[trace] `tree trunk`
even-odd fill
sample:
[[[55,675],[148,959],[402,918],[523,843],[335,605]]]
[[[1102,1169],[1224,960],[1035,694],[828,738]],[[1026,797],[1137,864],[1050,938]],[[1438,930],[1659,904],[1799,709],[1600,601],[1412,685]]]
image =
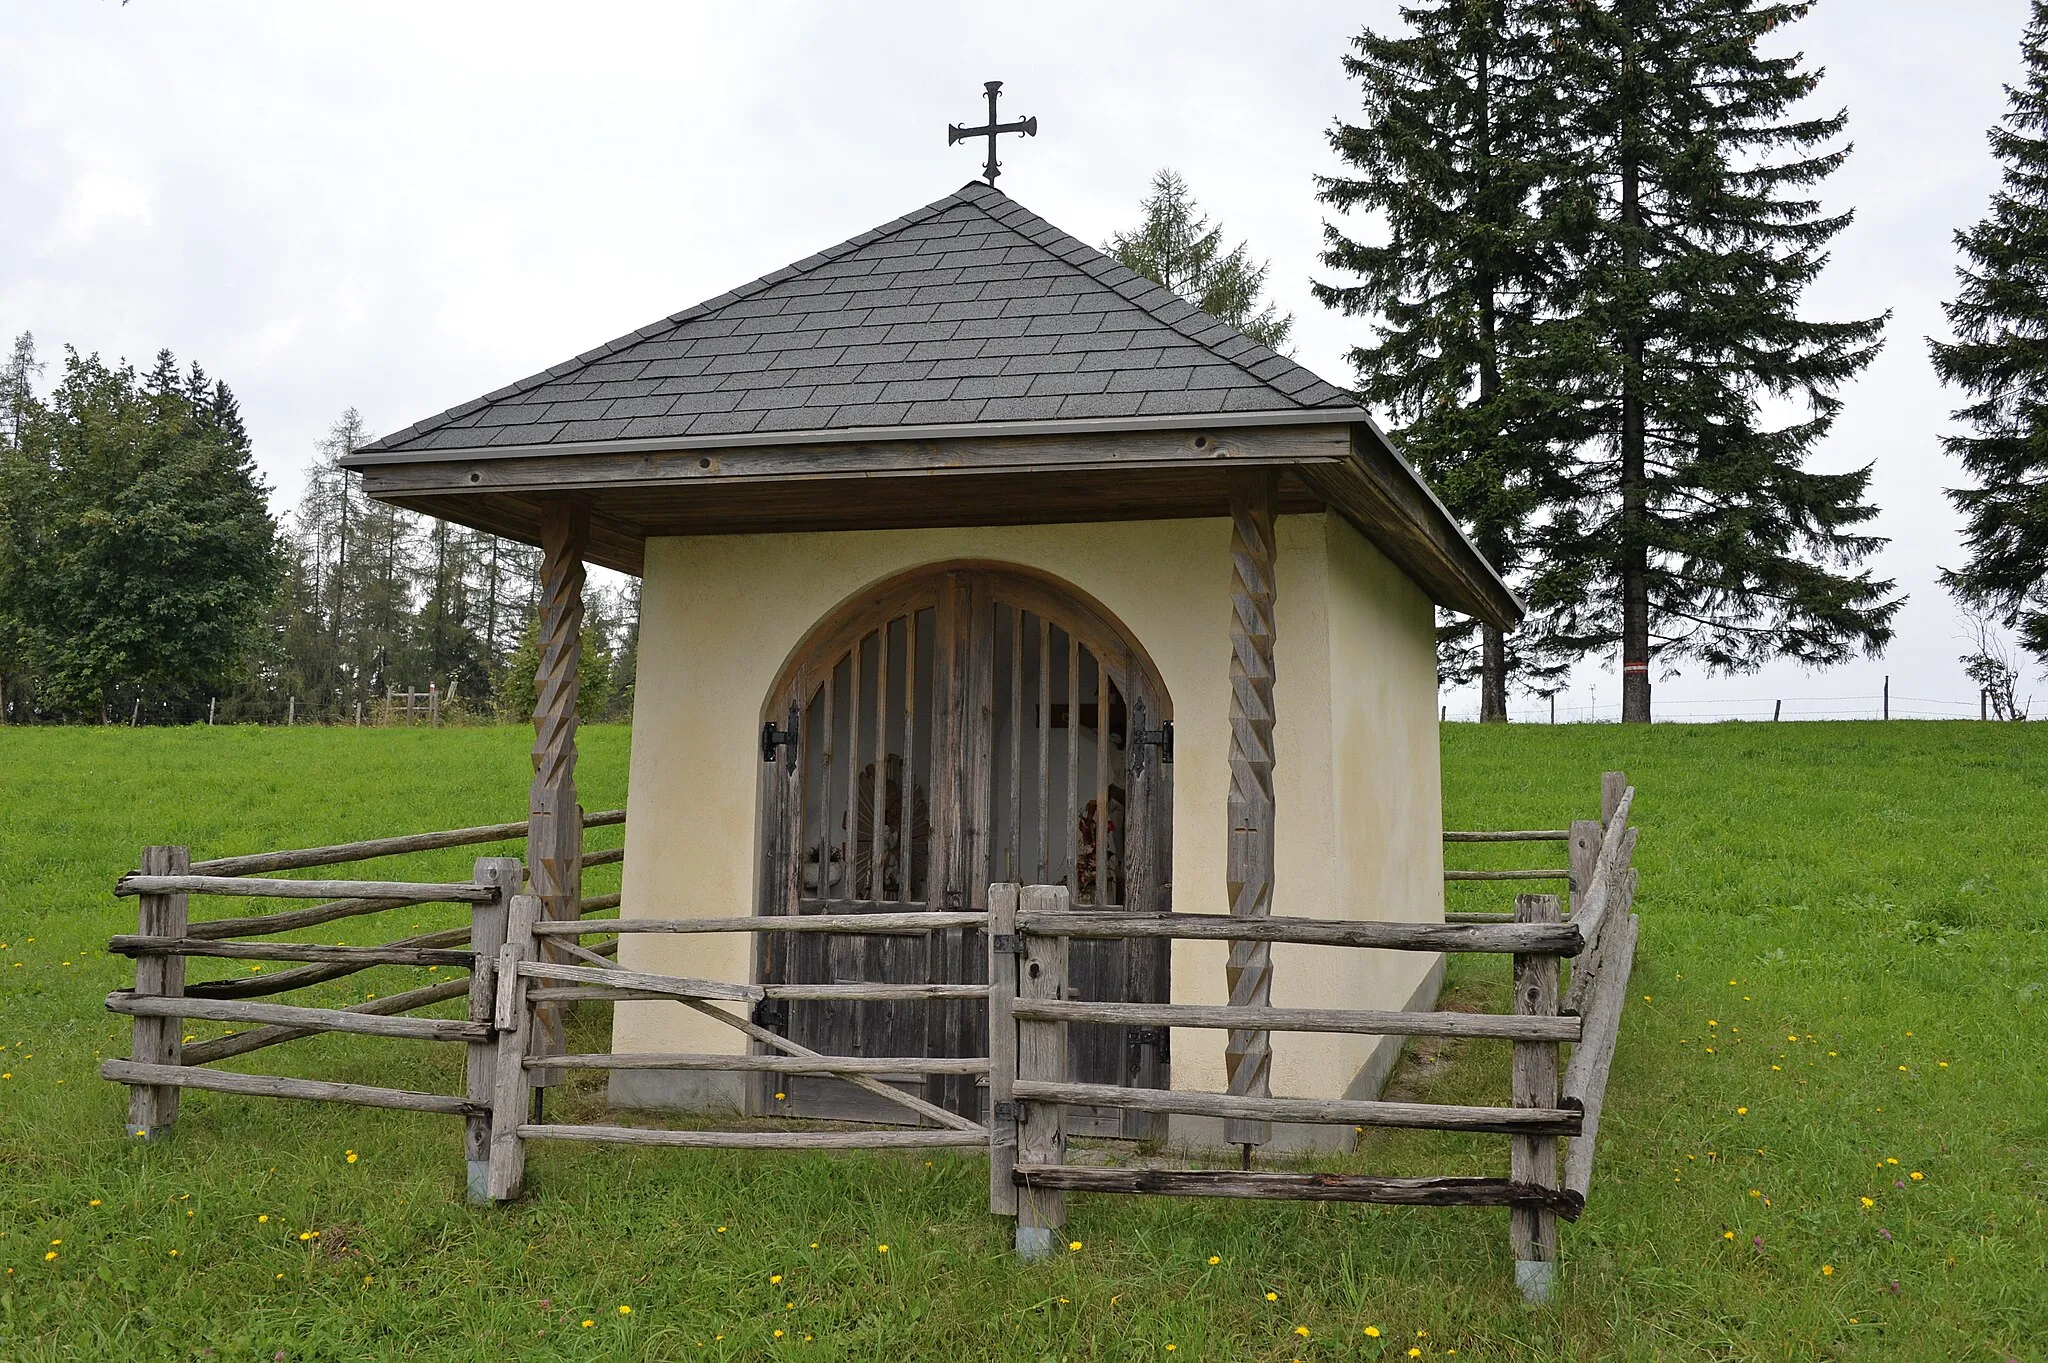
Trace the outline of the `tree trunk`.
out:
[[[1484,417],[1483,431],[1490,437],[1501,383],[1497,347],[1498,282],[1490,261],[1479,261],[1475,274],[1475,290],[1478,306],[1479,350],[1478,406]],[[1507,661],[1504,632],[1490,623],[1482,623],[1482,651],[1480,715],[1481,723],[1506,723]],[[1492,153],[1490,113],[1491,85],[1490,54],[1482,43],[1477,55],[1476,84],[1475,162],[1480,168],[1479,194],[1489,211],[1492,205],[1486,177]],[[1496,571],[1504,567],[1506,545],[1497,537],[1491,537],[1485,548]]]
[[[1620,494],[1622,503],[1620,557],[1622,673],[1622,723],[1650,723],[1651,713],[1649,602],[1647,593],[1646,492],[1646,427],[1643,394],[1644,345],[1639,317],[1629,316],[1624,320],[1623,343]],[[1639,168],[1635,151],[1625,144],[1621,161],[1621,212],[1624,288],[1633,294],[1642,270],[1641,216],[1639,196]]]

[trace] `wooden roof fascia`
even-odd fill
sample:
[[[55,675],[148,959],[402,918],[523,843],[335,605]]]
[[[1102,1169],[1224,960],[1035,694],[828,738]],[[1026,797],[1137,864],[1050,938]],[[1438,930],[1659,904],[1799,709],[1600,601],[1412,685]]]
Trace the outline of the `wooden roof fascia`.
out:
[[[1224,462],[1291,466],[1344,460],[1352,444],[1347,426],[1326,424],[1316,427],[1106,433],[1086,436],[891,440],[862,444],[732,447],[715,451],[605,452],[546,456],[478,457],[462,462],[401,460],[358,466],[368,492],[379,497],[437,492],[470,495],[525,491],[681,486],[748,481],[1033,472],[1054,473],[1127,467],[1212,467]]]

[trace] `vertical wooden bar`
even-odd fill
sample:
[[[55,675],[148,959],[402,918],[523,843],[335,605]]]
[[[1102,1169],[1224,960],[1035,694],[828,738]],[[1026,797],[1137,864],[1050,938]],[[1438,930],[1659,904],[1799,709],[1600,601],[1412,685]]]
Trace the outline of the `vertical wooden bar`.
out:
[[[1230,632],[1231,728],[1226,874],[1231,916],[1254,918],[1269,917],[1273,901],[1275,856],[1274,725],[1277,472],[1266,470],[1246,476],[1233,490],[1231,508],[1232,615]],[[1234,1029],[1228,1033],[1225,1057],[1231,1095],[1270,1096],[1270,1034]],[[1271,999],[1271,945],[1263,942],[1232,941],[1226,971],[1231,1006],[1268,1007]],[[1226,1141],[1248,1147],[1270,1140],[1270,1123],[1236,1119],[1226,1122]]]
[[[1592,820],[1574,820],[1570,822],[1568,849],[1570,880],[1570,908],[1575,915],[1585,902],[1584,897],[1590,888],[1602,845],[1603,830],[1600,822]]]
[[[1021,886],[1007,881],[989,886],[989,1047],[989,1118],[990,1214],[1016,1216],[1018,1200],[1012,1174],[1017,1161],[1019,1128],[1012,1088],[1017,1070],[1018,1036],[1012,1009],[1018,990],[1020,952],[1015,934]]]
[[[531,1072],[524,1067],[531,1042],[532,1009],[526,1004],[526,982],[517,974],[517,963],[534,958],[536,941],[532,925],[543,916],[544,902],[535,895],[514,896],[509,907],[506,937],[499,950],[494,1017],[499,1030],[494,1049],[494,1077],[486,1192],[493,1201],[507,1201],[517,1197],[523,1187],[524,1149],[517,1128],[527,1120]]]
[[[964,725],[960,750],[963,765],[961,790],[964,864],[961,877],[966,891],[966,908],[986,911],[993,859],[994,789],[994,728],[995,604],[990,576],[978,573],[971,577],[967,608],[967,690],[958,713]],[[934,1004],[933,1015],[946,1017],[953,1029],[953,1053],[978,1054],[985,1044],[986,1011],[965,999]],[[953,980],[970,983],[981,965],[982,949],[973,940],[979,930],[965,927],[946,930]],[[948,1108],[969,1117],[977,1116],[978,1088],[971,1076],[947,1076]]]
[[[543,505],[541,517],[541,563],[532,784],[530,789],[527,861],[532,893],[541,901],[543,916],[553,920],[575,919],[580,911],[582,824],[576,785],[579,672],[583,619],[584,553],[589,542],[589,507],[572,498],[555,498]],[[560,1005],[548,1005],[536,1020],[537,1054],[560,1054],[565,1048],[564,1015]],[[559,1072],[542,1071],[533,1077],[539,1087],[559,1082]],[[550,960],[567,960],[567,954],[551,944],[547,949]]]
[[[1603,826],[1611,821],[1627,788],[1627,778],[1624,772],[1602,772],[1601,783],[1601,813],[1600,820]]]
[[[1079,825],[1078,746],[1081,712],[1079,689],[1080,642],[1070,632],[1067,637],[1067,700],[1066,775],[1064,817],[1062,883],[1070,887],[1075,901],[1080,900],[1079,867]]]
[[[1021,880],[1025,874],[1021,816],[1022,804],[1022,694],[1024,682],[1024,647],[1023,610],[1012,605],[1011,610],[1011,654],[1009,724],[1011,741],[1009,755],[1009,820],[1008,843],[1012,853],[1004,873],[1007,879]]]
[[[849,654],[849,702],[847,710],[848,754],[845,777],[847,796],[846,814],[847,846],[845,873],[846,897],[849,903],[860,899],[857,870],[859,845],[858,809],[861,744],[862,679],[865,638],[855,640]]]
[[[1548,1302],[1554,1290],[1558,1247],[1557,1214],[1550,1206],[1522,1205],[1510,1207],[1511,1237],[1517,1287],[1526,1303]],[[1527,1108],[1555,1108],[1559,1102],[1559,1044],[1554,1042],[1514,1042],[1512,1064],[1513,1105]],[[1512,962],[1517,1016],[1557,1016],[1559,1009],[1559,956],[1516,954]],[[1559,1186],[1559,1139],[1554,1136],[1511,1136],[1511,1180],[1553,1189]],[[1559,898],[1554,895],[1517,895],[1515,913],[1517,923],[1558,923],[1561,919]]]
[[[1095,850],[1096,882],[1093,901],[1098,908],[1106,908],[1111,904],[1110,887],[1109,753],[1111,737],[1111,701],[1109,677],[1101,656],[1095,656],[1097,722]]]
[[[871,796],[869,900],[880,902],[884,896],[883,868],[886,840],[886,772],[889,675],[889,622],[885,620],[877,633],[878,653],[874,721],[875,757]]]
[[[1064,1191],[1027,1185],[1018,1191],[1015,1245],[1017,1254],[1027,1260],[1044,1258],[1054,1251],[1054,1232],[1065,1223]],[[1023,936],[1017,991],[1025,999],[1058,1000],[1065,996],[1069,939],[1064,936]],[[1020,1079],[1065,1083],[1068,1050],[1067,1023],[1030,1021],[1017,1024],[1017,1074]],[[1063,1108],[1059,1103],[1028,1102],[1019,1105],[1018,1162],[1031,1165],[1062,1165],[1066,1155]],[[1072,907],[1071,890],[1065,886],[1023,886],[1021,897],[1023,912],[1066,912]]]
[[[176,1086],[134,1085],[130,1087],[128,1130],[131,1137],[147,1140],[160,1136],[173,1124],[178,1113],[180,1091]],[[132,1020],[131,1059],[142,1063],[176,1065],[182,1061],[182,1018],[137,1016]],[[147,894],[139,896],[137,932],[142,936],[183,937],[187,929],[188,901],[184,894]],[[185,958],[180,955],[152,955],[137,957],[134,993],[140,996],[180,997],[184,994]],[[190,855],[186,846],[150,846],[143,849],[139,870],[145,875],[181,875],[189,873]]]
[[[473,905],[470,944],[475,955],[468,1001],[468,1020],[489,1026],[494,1020],[497,983],[496,962],[506,938],[510,901],[522,887],[523,867],[518,858],[481,858],[474,862],[473,877],[476,884],[492,886],[499,894],[494,900]],[[465,1131],[468,1198],[473,1205],[490,1201],[488,1176],[492,1131],[491,1117],[484,1115],[467,1117]],[[466,1097],[487,1110],[493,1102],[495,1085],[495,1045],[492,1041],[470,1042],[466,1048]]]
[[[818,899],[829,901],[834,898],[831,875],[834,829],[832,814],[837,738],[835,712],[837,660],[827,665],[823,691],[820,760],[817,776],[821,795],[821,823],[818,854],[819,858]]]
[[[1050,779],[1051,682],[1052,666],[1050,621],[1041,615],[1039,622],[1037,733],[1037,790],[1038,830],[1034,880],[1045,884],[1050,878],[1051,787]]]
[[[904,709],[903,714],[903,778],[901,827],[902,861],[901,899],[907,904],[918,900],[914,858],[915,797],[917,788],[916,739],[915,729],[918,676],[917,641],[917,609],[914,604],[905,617]]]

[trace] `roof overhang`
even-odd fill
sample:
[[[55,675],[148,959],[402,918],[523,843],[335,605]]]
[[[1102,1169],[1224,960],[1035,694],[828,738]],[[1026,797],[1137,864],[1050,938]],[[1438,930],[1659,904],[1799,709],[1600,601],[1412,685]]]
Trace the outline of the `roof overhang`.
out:
[[[343,459],[377,499],[525,542],[538,543],[542,504],[566,494],[591,508],[590,561],[636,576],[641,570],[646,538],[664,536],[1185,518],[1227,515],[1238,472],[1256,466],[1281,470],[1281,512],[1334,510],[1352,523],[1440,605],[1508,629],[1522,619],[1523,606],[1362,408],[1258,412],[1058,422],[979,423],[963,428],[913,427],[807,433],[393,452],[359,452]]]

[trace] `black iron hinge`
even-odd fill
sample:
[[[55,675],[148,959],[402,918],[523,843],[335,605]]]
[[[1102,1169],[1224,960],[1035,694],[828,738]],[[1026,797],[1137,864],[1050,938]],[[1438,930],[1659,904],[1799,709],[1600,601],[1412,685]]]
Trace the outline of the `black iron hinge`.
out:
[[[1170,1030],[1166,1028],[1144,1027],[1132,1027],[1127,1029],[1127,1044],[1133,1055],[1142,1047],[1151,1046],[1156,1048],[1159,1061],[1163,1063],[1169,1060]]]
[[[1147,729],[1142,727],[1145,716],[1142,702],[1135,707],[1133,737],[1134,744],[1143,745],[1151,744],[1160,746],[1162,763],[1171,764],[1174,759],[1174,726],[1171,720],[1165,721],[1158,729]]]
[[[786,1034],[789,1024],[789,1005],[787,1000],[775,999],[763,999],[755,1002],[752,1009],[751,1019],[755,1026]]]
[[[787,729],[779,729],[770,721],[763,724],[760,736],[760,747],[763,763],[774,763],[777,747],[787,747],[790,763],[794,765],[799,734],[799,713],[796,705],[790,705]]]
[[[1022,953],[1021,937],[1017,934],[1007,934],[997,933],[990,937],[990,948],[993,953],[1015,955]]]
[[[993,1117],[999,1121],[1017,1121],[1019,1115],[1017,1103],[1011,1100],[1002,1100],[993,1104]]]

